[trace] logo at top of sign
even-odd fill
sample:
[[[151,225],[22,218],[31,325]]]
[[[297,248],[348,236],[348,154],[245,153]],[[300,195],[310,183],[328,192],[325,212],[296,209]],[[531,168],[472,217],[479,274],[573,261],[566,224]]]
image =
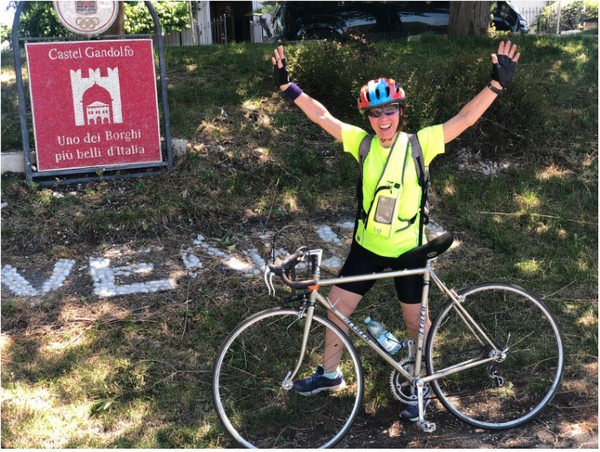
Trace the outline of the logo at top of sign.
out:
[[[61,1],[53,1],[54,8],[61,23],[68,29],[74,33],[90,36],[100,34],[107,30],[114,22],[117,16],[118,10],[118,1]]]
[[[78,126],[85,125],[111,123],[123,123],[121,93],[118,68],[107,68],[107,75],[102,77],[100,69],[88,69],[88,77],[82,77],[82,70],[71,70],[70,73],[75,123]]]

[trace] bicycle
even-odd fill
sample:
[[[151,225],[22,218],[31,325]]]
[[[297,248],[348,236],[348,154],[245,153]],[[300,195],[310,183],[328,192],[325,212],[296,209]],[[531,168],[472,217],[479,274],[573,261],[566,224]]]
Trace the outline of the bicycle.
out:
[[[212,388],[216,411],[223,426],[240,445],[250,448],[326,448],[337,444],[350,429],[361,407],[365,384],[360,356],[349,337],[327,318],[314,312],[319,304],[347,325],[354,335],[392,367],[391,388],[394,396],[406,403],[419,405],[418,427],[427,432],[435,431],[436,425],[424,417],[424,404],[432,398],[431,391],[452,415],[475,427],[494,430],[508,429],[531,421],[550,403],[560,384],[564,365],[563,343],[558,324],[546,305],[534,295],[518,286],[506,283],[482,283],[457,292],[447,287],[431,268],[431,261],[451,247],[453,237],[446,233],[400,257],[419,256],[427,263],[422,268],[343,278],[320,279],[321,251],[302,247],[278,265],[268,263],[265,270],[265,280],[270,294],[274,294],[273,275],[279,276],[293,291],[286,303],[297,303],[296,307],[282,307],[265,310],[246,319],[233,330],[223,344],[214,362]],[[390,355],[367,333],[339,312],[327,298],[319,293],[320,287],[353,281],[400,277],[422,273],[424,280],[419,333],[415,352],[412,341],[403,341],[404,359]],[[343,345],[340,369],[344,376],[344,386],[336,391],[305,397],[291,390],[295,378],[309,376],[322,359],[326,329],[333,331]],[[431,280],[449,300],[432,323],[426,342],[423,334]],[[295,281],[295,271],[302,264],[310,276],[309,280]]]

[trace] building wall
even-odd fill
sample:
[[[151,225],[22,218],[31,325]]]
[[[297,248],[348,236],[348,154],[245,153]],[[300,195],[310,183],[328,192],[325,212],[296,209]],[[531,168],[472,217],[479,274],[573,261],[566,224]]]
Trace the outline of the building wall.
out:
[[[535,0],[519,0],[510,2],[518,9],[528,22],[530,28],[536,24],[537,19],[539,15],[548,4],[552,3],[551,1]],[[560,0],[564,3],[571,0]]]

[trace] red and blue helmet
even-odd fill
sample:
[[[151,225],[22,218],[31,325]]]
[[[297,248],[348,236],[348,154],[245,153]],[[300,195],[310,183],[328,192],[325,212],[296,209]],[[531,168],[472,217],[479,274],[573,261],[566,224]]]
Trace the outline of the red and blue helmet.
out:
[[[358,103],[358,108],[361,114],[363,114],[371,108],[378,107],[396,102],[399,103],[404,103],[406,100],[406,96],[404,90],[399,83],[392,79],[382,78],[378,78],[370,81],[361,88]]]

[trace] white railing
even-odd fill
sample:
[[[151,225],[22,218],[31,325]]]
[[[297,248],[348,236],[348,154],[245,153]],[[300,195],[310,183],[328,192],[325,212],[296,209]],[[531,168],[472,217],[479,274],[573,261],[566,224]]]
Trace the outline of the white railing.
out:
[[[189,46],[215,44],[226,44],[230,42],[231,24],[231,18],[227,15],[223,15],[213,19],[209,23],[199,24],[194,21],[193,28],[181,31],[182,32],[174,31],[164,36],[164,43],[168,46]]]
[[[194,23],[195,29],[190,29],[179,32],[172,32],[164,36],[164,43],[168,46],[189,46],[215,44],[226,44],[231,42],[231,35],[233,23],[230,15],[223,15],[213,19],[207,23],[202,24]],[[267,42],[272,35],[268,27],[267,22],[263,23],[258,18],[249,22],[251,41],[257,43]]]

